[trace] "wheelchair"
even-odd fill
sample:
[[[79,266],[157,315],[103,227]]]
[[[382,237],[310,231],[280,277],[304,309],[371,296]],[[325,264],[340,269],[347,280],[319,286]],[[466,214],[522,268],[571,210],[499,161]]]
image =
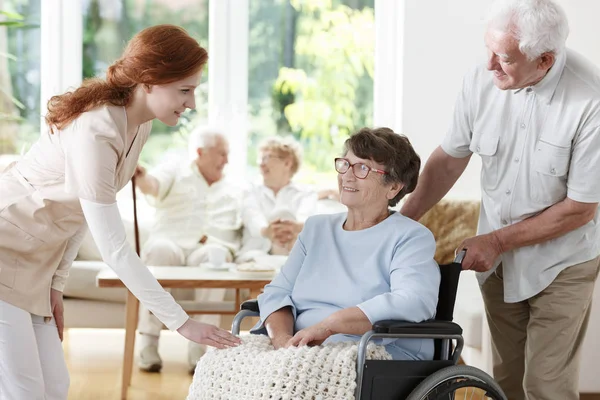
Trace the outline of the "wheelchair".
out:
[[[441,281],[435,319],[417,323],[393,320],[385,320],[376,322],[370,331],[366,332],[359,341],[356,368],[356,381],[355,400],[452,400],[461,398],[470,399],[508,400],[501,389],[489,374],[474,367],[458,364],[463,345],[462,328],[452,321],[459,278],[462,268],[460,263],[465,253],[461,253],[453,263],[440,265]],[[435,354],[433,360],[366,360],[367,343],[376,338],[407,338],[434,339]],[[247,317],[259,317],[259,308],[257,300],[248,300],[241,305],[241,310],[234,318],[232,326],[232,334],[239,334],[242,320]]]

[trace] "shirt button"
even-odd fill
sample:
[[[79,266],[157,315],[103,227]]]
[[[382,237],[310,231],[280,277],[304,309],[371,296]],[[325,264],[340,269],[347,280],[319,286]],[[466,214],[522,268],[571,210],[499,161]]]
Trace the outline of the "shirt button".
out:
[[[551,174],[555,175],[556,173],[556,169],[554,168],[552,168],[550,172],[551,172]]]
[[[480,150],[480,146],[477,146],[476,149],[479,153]]]
[[[504,192],[508,195],[512,194],[511,193],[511,190],[509,189],[508,189]]]
[[[518,163],[520,160],[518,157],[514,159],[515,160],[513,161]]]
[[[519,126],[523,129],[527,128],[525,127],[527,126],[523,123]]]
[[[526,89],[527,94],[528,93],[532,92],[532,87],[531,89],[530,87]]]
[[[505,219],[503,219],[502,222],[503,225],[507,225],[508,223],[509,222]]]

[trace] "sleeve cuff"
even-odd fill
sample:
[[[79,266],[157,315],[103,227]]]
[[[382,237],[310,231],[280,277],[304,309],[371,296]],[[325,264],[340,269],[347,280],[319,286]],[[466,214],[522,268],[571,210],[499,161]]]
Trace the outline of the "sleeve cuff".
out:
[[[444,140],[441,145],[442,150],[446,153],[452,157],[457,158],[463,158],[467,157],[472,154],[470,151],[466,151],[462,152],[450,147]]]
[[[379,320],[386,319],[384,318],[378,318],[376,312],[371,308],[376,308],[377,307],[372,307],[368,304],[372,302],[370,300],[357,305],[357,306],[366,316],[372,325],[373,324]]]
[[[181,308],[180,308],[177,313],[177,317],[176,315],[167,327],[170,331],[175,331],[181,327],[189,318],[188,314]]]
[[[259,323],[255,329],[260,329],[264,328],[264,324],[266,319],[273,313],[285,307],[291,307],[291,309],[294,321],[296,320],[297,314],[296,309],[290,296],[286,295],[279,300],[273,299],[273,298],[262,300],[261,297],[264,299],[265,293],[258,296],[260,315],[260,319]]]
[[[63,292],[66,284],[66,277],[62,277],[54,276],[52,280],[51,287],[51,288],[60,292]]]
[[[586,203],[596,203],[600,202],[600,194],[587,194],[579,192],[576,191],[570,188],[569,188],[567,193],[567,197],[572,200],[579,202]]]

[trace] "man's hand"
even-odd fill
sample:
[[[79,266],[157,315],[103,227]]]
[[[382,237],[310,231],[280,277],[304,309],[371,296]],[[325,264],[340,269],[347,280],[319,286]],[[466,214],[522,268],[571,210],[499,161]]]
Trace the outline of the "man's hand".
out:
[[[333,335],[333,332],[322,324],[321,322],[310,327],[303,329],[299,331],[290,339],[286,345],[287,348],[293,346],[298,347],[302,346],[309,345],[313,346],[322,344],[326,339]]]
[[[498,238],[494,232],[477,236],[471,238],[465,239],[457,249],[457,254],[464,249],[467,249],[466,254],[462,262],[462,266],[464,270],[473,270],[479,272],[484,272],[489,270],[493,267],[496,260],[503,252],[501,244]]]
[[[278,335],[272,338],[271,337],[271,342],[275,349],[276,350],[280,349],[281,348],[288,348],[287,344],[290,339],[292,339],[292,335],[289,335],[285,334],[283,335]]]
[[[55,289],[51,289],[50,298],[51,307],[51,311],[55,320],[58,331],[59,337],[62,343],[63,340],[64,322],[64,312],[63,297],[63,293]],[[46,317],[44,322],[49,322],[51,317]]]
[[[159,187],[159,183],[157,179],[151,175],[147,173],[147,169],[138,164],[136,167],[134,174],[134,177],[136,181],[136,185],[144,195],[150,195],[154,197],[158,196]]]
[[[134,175],[137,180],[144,179],[147,173],[147,169],[142,166],[138,164],[136,167],[134,174]]]

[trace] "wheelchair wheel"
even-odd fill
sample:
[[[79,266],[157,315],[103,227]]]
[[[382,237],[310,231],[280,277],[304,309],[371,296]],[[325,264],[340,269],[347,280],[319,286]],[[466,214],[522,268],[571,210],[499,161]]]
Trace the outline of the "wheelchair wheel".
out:
[[[444,368],[429,376],[416,387],[406,400],[453,400],[458,399],[507,400],[503,392],[497,383],[486,373],[474,367],[462,365],[457,365]]]

